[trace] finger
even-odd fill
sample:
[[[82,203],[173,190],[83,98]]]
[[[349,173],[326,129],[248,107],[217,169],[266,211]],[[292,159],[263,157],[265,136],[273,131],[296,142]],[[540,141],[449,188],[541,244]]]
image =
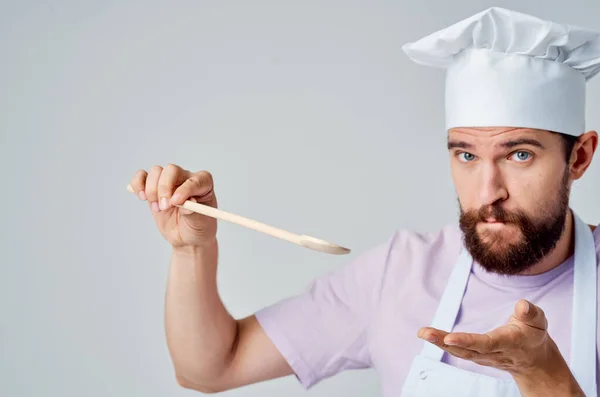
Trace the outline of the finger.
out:
[[[429,342],[433,343],[437,343],[444,340],[445,336],[449,333],[435,328],[429,327],[422,327],[418,332],[418,337]]]
[[[449,346],[443,343],[436,343],[436,345],[453,356],[466,360],[475,361],[473,362],[485,361],[490,362],[492,359],[483,354],[476,351],[455,346]]]
[[[445,344],[464,348],[484,354],[496,352],[500,352],[515,348],[519,344],[522,334],[519,328],[513,325],[507,325],[497,328],[485,334],[469,333],[451,333],[446,336],[444,340]]]
[[[542,330],[547,330],[548,323],[544,312],[541,308],[526,300],[523,299],[516,303],[515,309],[515,313],[514,315],[516,319],[529,326]]]
[[[130,183],[130,185],[135,193],[138,195],[141,200],[146,200],[146,195],[144,190],[145,188],[146,178],[148,174],[144,169],[139,169],[134,175]]]
[[[208,202],[214,200],[214,192],[213,190],[214,186],[212,176],[209,172],[201,171],[194,174],[183,182],[175,191],[171,199],[171,205],[182,205],[185,201],[191,197],[195,197],[197,202]]]
[[[160,210],[158,203],[158,182],[163,169],[161,166],[155,165],[149,171],[146,181],[145,192],[149,202],[149,204],[153,213],[159,212]]]
[[[452,355],[459,358],[479,362],[485,362],[489,363],[493,361],[497,353],[493,353],[491,357],[488,355],[469,349],[458,346],[452,346],[445,343],[445,339],[450,333],[430,327],[425,327],[420,330],[418,334],[419,337],[437,346]]]
[[[161,210],[165,210],[171,207],[170,202],[174,189],[184,182],[188,178],[191,173],[176,165],[172,164],[168,164],[163,170],[159,178],[157,190],[157,193],[159,201],[159,206]]]
[[[496,350],[499,342],[498,339],[494,339],[486,334],[464,333],[455,332],[447,335],[444,339],[444,343],[450,346],[455,346],[475,351],[481,353],[488,353]]]

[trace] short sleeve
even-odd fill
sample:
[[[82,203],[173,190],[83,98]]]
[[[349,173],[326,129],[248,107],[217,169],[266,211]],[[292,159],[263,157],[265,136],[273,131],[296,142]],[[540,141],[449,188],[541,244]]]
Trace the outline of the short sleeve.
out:
[[[293,369],[298,380],[307,389],[324,379],[348,369],[361,369],[371,367],[368,340],[370,318],[377,304],[382,279],[393,237],[387,241],[365,251],[345,264],[313,280],[300,294],[286,298],[262,309],[255,313],[258,321],[266,333]]]

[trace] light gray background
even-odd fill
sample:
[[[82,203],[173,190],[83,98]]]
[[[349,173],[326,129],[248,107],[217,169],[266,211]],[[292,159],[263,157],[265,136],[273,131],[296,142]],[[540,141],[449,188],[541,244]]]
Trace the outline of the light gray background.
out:
[[[300,291],[309,281],[388,237],[398,227],[432,231],[457,219],[457,204],[448,168],[443,119],[443,72],[414,65],[400,50],[401,45],[496,4],[564,22],[600,29],[598,0],[580,1],[387,1],[207,1],[149,2],[59,0],[2,2],[0,13],[0,161],[2,167],[0,301],[0,395],[10,397],[41,396],[190,396],[200,394],[177,386],[164,338],[163,305],[170,248],[156,230],[146,204],[124,191],[135,169],[173,162],[193,170],[207,169],[214,175],[220,207],[294,232],[308,234],[353,248],[352,256],[332,256],[311,251],[232,224],[219,223],[220,255],[219,287],[226,305],[235,316],[244,316],[283,297]],[[357,371],[342,374],[315,387],[308,396],[375,396],[380,390],[374,371]],[[572,199],[574,208],[590,223],[600,223],[600,168],[596,158],[584,179],[577,183]],[[307,396],[292,376],[224,393],[230,396]],[[589,129],[600,128],[600,78],[589,83]]]

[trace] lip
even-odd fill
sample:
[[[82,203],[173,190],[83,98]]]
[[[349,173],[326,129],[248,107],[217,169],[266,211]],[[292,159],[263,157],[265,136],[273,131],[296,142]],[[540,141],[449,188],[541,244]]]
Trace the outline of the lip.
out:
[[[503,223],[499,221],[498,221],[494,218],[488,218],[484,220],[484,223],[488,223],[492,224],[499,223]]]
[[[488,226],[501,227],[507,225],[503,222],[502,222],[495,220],[488,220],[481,221],[480,224]]]

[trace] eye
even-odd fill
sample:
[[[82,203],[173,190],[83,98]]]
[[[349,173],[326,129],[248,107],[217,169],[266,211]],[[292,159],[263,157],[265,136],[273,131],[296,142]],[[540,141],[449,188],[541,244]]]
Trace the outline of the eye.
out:
[[[460,152],[462,153],[458,153],[459,160],[465,162],[470,162],[474,160],[475,159],[475,155],[465,152]]]
[[[531,153],[524,151],[516,151],[511,157],[515,159],[515,160],[519,162],[523,162],[528,160],[532,157]]]

